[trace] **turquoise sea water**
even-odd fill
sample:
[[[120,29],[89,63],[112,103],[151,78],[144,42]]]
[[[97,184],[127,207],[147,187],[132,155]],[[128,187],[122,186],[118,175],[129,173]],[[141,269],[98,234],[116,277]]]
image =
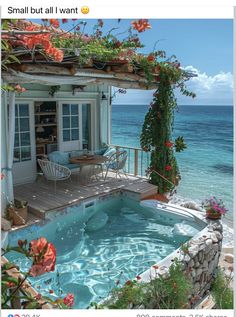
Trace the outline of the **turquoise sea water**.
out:
[[[214,195],[223,199],[229,211],[228,217],[232,219],[233,205],[233,107],[229,106],[180,106],[175,117],[175,126],[173,138],[180,135],[184,137],[188,147],[184,152],[177,154],[177,157],[182,177],[181,182],[177,190],[177,195],[187,198],[201,201],[210,196]],[[122,145],[135,146],[140,147],[139,138],[143,122],[148,106],[144,105],[133,106],[129,105],[113,105],[112,112],[112,143]]]

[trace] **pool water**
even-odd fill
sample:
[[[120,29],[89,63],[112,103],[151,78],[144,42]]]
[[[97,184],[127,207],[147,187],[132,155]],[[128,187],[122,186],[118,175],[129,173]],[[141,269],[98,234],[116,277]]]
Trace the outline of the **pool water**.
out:
[[[127,280],[132,279],[168,255],[189,239],[189,235],[182,235],[174,230],[174,226],[187,222],[179,217],[159,217],[158,210],[140,206],[139,202],[126,198],[116,197],[96,203],[93,202],[67,208],[66,212],[51,216],[52,219],[47,220],[43,226],[35,225],[9,235],[9,245],[16,245],[18,239],[25,239],[29,241],[42,236],[46,237],[48,241],[53,243],[57,251],[57,261],[55,271],[29,280],[34,288],[44,295],[49,295],[49,289],[55,293],[50,296],[63,296],[69,293],[73,293],[75,297],[75,303],[74,308],[87,308],[92,301],[99,301],[107,296],[112,288],[118,284],[123,285]],[[31,265],[30,261],[13,252],[7,258],[15,261],[25,272]],[[202,229],[191,223],[188,224],[194,233]]]

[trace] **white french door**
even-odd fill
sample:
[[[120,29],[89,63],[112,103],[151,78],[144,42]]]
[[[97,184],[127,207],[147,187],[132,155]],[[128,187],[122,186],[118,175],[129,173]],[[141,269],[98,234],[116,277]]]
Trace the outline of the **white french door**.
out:
[[[35,146],[34,123],[34,115],[33,102],[16,102],[15,107],[15,137],[14,148],[13,171],[13,183],[17,184],[30,182],[35,180],[36,176],[36,163]]]
[[[78,150],[82,149],[82,109],[80,103],[68,102],[60,102],[59,105],[59,123],[58,121],[59,149],[61,151],[67,151]]]

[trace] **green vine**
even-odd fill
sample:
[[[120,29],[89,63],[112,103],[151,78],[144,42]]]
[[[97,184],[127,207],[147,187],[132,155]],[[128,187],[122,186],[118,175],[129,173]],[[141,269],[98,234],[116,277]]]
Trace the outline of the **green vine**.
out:
[[[150,177],[150,182],[158,186],[159,193],[164,193],[173,189],[178,185],[180,178],[180,174],[176,158],[175,157],[175,151],[180,152],[186,148],[183,137],[179,137],[172,143],[172,135],[174,119],[174,111],[177,106],[177,103],[174,92],[174,87],[179,87],[181,92],[185,95],[195,97],[194,94],[186,90],[183,78],[183,74],[179,67],[171,68],[171,63],[169,68],[160,67],[160,78],[158,88],[154,95],[153,101],[147,114],[146,114],[140,138],[141,147],[145,151],[151,151],[151,160],[147,173]]]

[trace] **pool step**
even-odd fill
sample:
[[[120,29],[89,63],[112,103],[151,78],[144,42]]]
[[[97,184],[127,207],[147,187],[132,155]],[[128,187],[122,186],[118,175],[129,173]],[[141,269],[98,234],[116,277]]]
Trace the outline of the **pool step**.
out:
[[[129,186],[126,187],[125,190],[133,192],[140,194],[139,195],[140,200],[141,200],[149,196],[151,196],[157,194],[157,186],[149,183],[146,182],[148,181],[144,181],[142,182],[138,182]]]
[[[41,219],[45,219],[45,211],[43,210],[37,209],[35,208],[30,205],[28,207],[28,212]]]

